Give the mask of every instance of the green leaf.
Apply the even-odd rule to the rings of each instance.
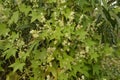
[[[26,24],[22,25],[19,25],[21,26],[17,27],[18,30],[22,30],[32,27],[29,25],[24,25]]]
[[[14,72],[18,70],[20,70],[22,73],[23,68],[25,65],[25,63],[21,63],[19,60],[15,60],[17,61],[9,66],[10,67],[14,68],[13,69],[13,73]]]
[[[21,4],[19,7],[20,11],[24,13],[25,13],[26,17],[28,13],[32,10],[30,6],[26,6],[25,4]]]
[[[97,74],[98,75],[99,75],[100,69],[100,65],[95,64],[94,66],[93,64],[93,75]]]
[[[68,78],[68,75],[65,74],[67,73],[65,73],[61,71],[61,72],[58,73],[58,80],[68,80],[69,76]]]
[[[1,3],[4,1],[0,0],[0,4]]]
[[[5,50],[8,48],[11,48],[11,43],[7,40],[0,40],[0,49]]]
[[[73,12],[69,9],[71,8],[66,8],[64,12],[63,13],[67,19],[68,18],[70,17],[70,13]]]
[[[49,67],[48,69],[52,74],[53,76],[57,78],[57,70],[53,67]]]
[[[40,65],[41,65],[41,61],[36,60],[32,60],[31,63],[32,64],[31,67],[35,70],[32,70],[36,73],[35,74],[39,73],[37,72]],[[37,76],[37,75],[36,74],[36,76]]]
[[[114,9],[114,11],[117,15],[120,11],[120,7],[118,7]]]
[[[17,49],[16,49],[12,47],[12,48],[9,49],[4,52],[2,56],[5,56],[5,59],[9,59],[12,55],[13,56],[15,57],[15,56]]]
[[[31,18],[31,23],[35,21],[36,19],[40,20],[41,19],[41,15],[39,14],[37,13],[39,12],[31,11],[33,12],[29,15],[33,18]]]
[[[86,45],[92,47],[90,46],[94,46],[96,44],[95,41],[90,40],[92,39],[86,39],[85,42]]]
[[[36,50],[33,51],[34,55],[35,54],[34,58],[37,59],[41,59],[42,61],[46,59],[47,54],[45,53],[47,53],[45,48],[42,48],[42,51]]]
[[[27,53],[21,51],[20,53],[19,51],[19,58],[24,61],[26,60],[26,59],[29,55],[28,51]]]
[[[94,59],[92,60],[98,61],[98,57],[99,57],[98,53],[94,52],[93,52],[91,53],[90,54],[91,60]]]
[[[113,51],[114,51],[112,47],[109,47],[109,44],[107,45],[108,44],[104,45],[104,54],[108,56],[108,55],[112,55]]]
[[[13,23],[17,23],[17,22],[19,18],[19,12],[17,11],[15,11],[12,16],[11,18],[8,22],[9,25]]]
[[[87,34],[87,32],[83,29],[78,29],[77,31],[76,29],[75,35],[80,37],[77,37],[81,40],[84,40]]]
[[[10,30],[9,27],[8,29],[6,24],[0,24],[0,35],[7,35]]]
[[[19,38],[19,33],[13,32],[11,32],[11,36],[8,38],[12,40],[10,41],[13,42],[17,39]]]
[[[49,38],[53,39],[57,39],[60,40],[61,36],[62,36],[61,29],[60,27],[57,27],[53,33],[53,35]]]
[[[74,59],[72,57],[65,54],[64,53],[64,58],[63,59],[61,58],[59,59],[60,63],[60,67],[63,68],[72,70],[71,69],[71,61],[72,63]]]
[[[3,61],[0,61],[0,71],[4,71],[3,66],[2,68]]]
[[[89,3],[85,0],[77,0],[77,4],[83,9],[86,4],[87,4]]]
[[[6,75],[6,80],[19,80],[19,74],[18,76],[17,72],[8,72],[10,73]]]
[[[75,74],[78,72],[82,73],[83,74],[88,77],[89,77],[89,72],[88,74],[89,68],[90,67],[86,66],[83,62],[81,63],[77,63],[77,64],[72,66],[73,68],[74,75]]]
[[[96,0],[91,0],[92,7],[94,8],[95,4],[96,4],[95,1]]]
[[[111,17],[110,13],[106,8],[102,6],[104,15],[107,22],[108,21],[114,28],[115,24],[114,26],[114,21]]]
[[[88,68],[85,64],[82,68],[81,67],[79,71],[87,77],[89,77],[89,72],[88,74],[89,68],[89,66]]]
[[[0,65],[0,71],[4,71],[4,70]]]

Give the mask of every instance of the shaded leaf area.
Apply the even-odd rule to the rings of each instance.
[[[119,32],[120,24],[120,13],[119,0],[0,0],[0,80],[116,80],[120,78],[119,71],[119,50],[120,30]]]
[[[116,79],[116,80],[120,78],[120,70],[119,66],[120,68],[119,60],[120,62],[119,58],[113,57],[107,57],[103,59],[102,63],[104,72],[103,73],[104,77],[109,80],[110,79]],[[109,77],[108,78],[108,76],[109,76]]]

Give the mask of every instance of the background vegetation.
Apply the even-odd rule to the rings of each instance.
[[[120,34],[119,30],[120,26],[120,0],[0,0],[0,80],[120,80],[120,63],[119,59],[120,45]]]

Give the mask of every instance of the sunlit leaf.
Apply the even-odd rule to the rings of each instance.
[[[32,10],[30,6],[26,6],[25,4],[21,4],[19,7],[20,11],[25,13],[26,17],[28,13]]]
[[[4,55],[6,59],[11,58],[9,57],[14,56],[15,58],[16,52],[17,50],[15,48],[11,48],[7,50],[3,53],[3,57]]]
[[[78,38],[82,40],[85,39],[85,37],[87,34],[86,30],[85,32],[84,29],[79,29],[81,30],[77,30],[75,33],[75,35],[78,35],[80,37]]]
[[[9,27],[8,29],[6,24],[0,24],[0,35],[7,35],[10,30]]]
[[[17,22],[19,19],[19,12],[17,11],[15,12],[14,12],[12,16],[11,17],[11,18],[8,23],[9,23],[9,25],[13,23],[17,23]]]
[[[26,63],[22,63],[18,60],[16,60],[16,62],[10,65],[11,66],[8,66],[13,68],[13,72],[18,71],[16,70],[20,70],[22,73],[23,68],[25,64]]]

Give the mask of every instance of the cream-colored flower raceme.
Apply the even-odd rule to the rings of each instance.
[[[72,11],[70,14],[70,16],[72,16],[76,13]]]
[[[65,37],[69,39],[71,39],[71,35],[69,33],[65,33]]]
[[[35,30],[31,30],[30,32],[31,34],[35,33]]]
[[[87,53],[89,52],[89,47],[88,46],[85,48]]]
[[[68,53],[70,50],[68,47],[67,49]]]
[[[46,20],[43,13],[40,13],[41,17],[41,21],[40,19],[41,22],[45,22]]]
[[[57,44],[57,40],[56,41],[55,39],[54,44]]]
[[[61,48],[60,51],[63,52],[65,50]]]
[[[58,20],[60,26],[64,26],[64,22],[62,20]]]
[[[65,33],[65,37],[69,37],[69,33]]]
[[[37,34],[33,34],[34,39],[35,38],[39,37],[39,35]]]
[[[69,18],[70,22],[74,19],[74,16],[75,12],[71,11]]]
[[[31,29],[30,34],[32,34],[33,38],[35,38],[39,37],[39,32],[41,32],[36,30],[32,30]]]
[[[62,44],[65,46],[67,43],[67,41],[65,39]]]
[[[79,23],[81,23],[83,21],[84,15],[81,15],[79,19]]]
[[[82,80],[85,80],[85,76],[83,75],[81,76]]]
[[[47,79],[45,80],[50,80],[50,75],[47,75]]]
[[[62,3],[66,3],[66,0],[60,0],[61,2]]]
[[[47,61],[49,64],[53,59],[54,61],[54,58],[52,54],[48,54]]]
[[[85,58],[85,51],[83,50],[84,51],[80,51],[79,56],[83,58]]]
[[[56,49],[56,47],[48,47],[47,50],[48,53],[53,53]]]
[[[80,29],[84,26],[83,25],[79,25],[79,23],[76,27],[76,29]]]
[[[72,43],[68,42],[68,46],[72,45],[70,44]]]

